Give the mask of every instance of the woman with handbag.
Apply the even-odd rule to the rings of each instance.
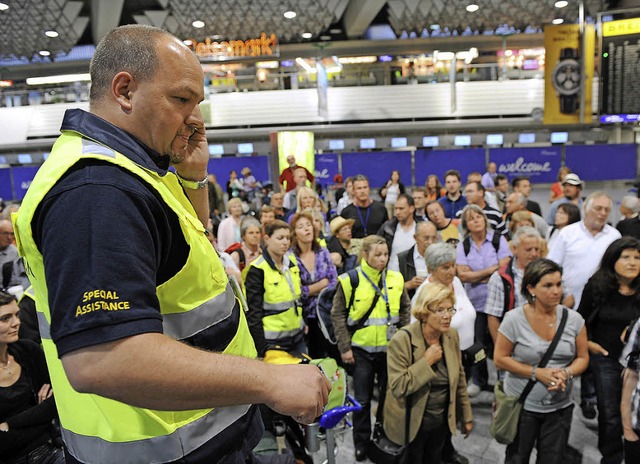
[[[629,324],[640,316],[640,241],[634,237],[626,236],[612,242],[604,253],[599,268],[587,283],[583,291],[578,312],[585,318],[590,356],[590,364],[595,383],[598,411],[598,447],[603,457],[602,464],[621,464],[623,457],[623,432],[620,411],[623,366],[618,362],[624,347],[620,336]]]
[[[376,235],[371,235],[364,238],[362,245],[360,266],[355,269],[356,274],[352,277],[349,273],[340,275],[331,313],[334,330],[343,363],[353,366],[354,392],[356,400],[363,406],[362,411],[354,412],[353,429],[356,461],[361,461],[365,459],[371,435],[371,403],[373,395],[374,381],[377,375],[379,390],[379,409],[384,403],[387,380],[387,362],[386,353],[388,342],[399,327],[406,325],[410,319],[410,302],[401,273],[387,270],[388,258],[388,248],[385,239]]]
[[[461,356],[458,332],[450,327],[454,312],[455,296],[451,287],[436,283],[427,283],[419,292],[412,312],[417,321],[397,333],[392,339],[388,348],[388,390],[384,407],[383,422],[385,434],[392,441],[399,444],[408,444],[408,463],[438,464],[442,462],[443,448],[449,434],[456,432],[456,421],[460,422],[462,432],[467,436],[473,429],[472,414]]]
[[[497,369],[506,371],[503,387],[504,394],[511,398],[519,397],[522,405],[514,441],[507,446],[505,463],[528,463],[533,447],[537,447],[538,462],[548,464],[561,463],[569,437],[573,406],[573,400],[571,394],[573,377],[583,373],[589,362],[586,331],[583,317],[559,304],[562,298],[562,268],[551,260],[537,259],[528,265],[523,276],[521,291],[528,303],[507,312],[499,328],[494,353],[494,361]]]

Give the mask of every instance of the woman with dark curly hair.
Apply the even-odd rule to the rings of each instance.
[[[619,361],[623,346],[621,335],[630,322],[640,316],[640,241],[632,237],[623,237],[611,243],[605,252],[598,269],[585,286],[578,311],[584,317],[589,341],[590,365],[595,382],[598,411],[598,429],[599,441],[598,445],[603,457],[602,464],[620,464],[623,458],[622,425],[620,411],[623,367]]]

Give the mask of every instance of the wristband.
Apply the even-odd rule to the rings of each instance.
[[[531,371],[530,379],[535,382],[537,379],[535,372],[536,371],[536,367],[534,366],[532,366]]]
[[[185,179],[176,172],[176,176],[180,185],[184,188],[188,189],[197,190],[207,187],[208,183],[208,174],[205,174],[204,180],[198,181],[193,181]]]
[[[573,375],[569,367],[566,367],[563,369],[567,375],[569,380],[572,380],[574,376]]]

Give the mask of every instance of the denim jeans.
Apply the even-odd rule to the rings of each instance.
[[[387,367],[386,352],[374,353],[369,353],[362,349],[355,347],[352,349],[354,357],[354,368],[353,373],[355,398],[362,406],[362,410],[354,412],[353,423],[354,444],[356,449],[364,449],[370,440],[371,434],[371,403],[373,395],[374,381],[377,375],[379,390],[379,399],[378,408],[382,411],[387,384]]]
[[[517,434],[513,443],[507,446],[505,464],[528,464],[534,444],[537,448],[537,464],[559,464],[563,461],[563,457],[568,441],[571,425],[573,404],[565,408],[548,413],[538,413],[522,410],[519,421]]]
[[[621,375],[623,368],[616,359],[597,354],[591,354],[590,364],[594,379],[597,398],[598,414],[598,446],[602,456],[601,464],[621,464],[623,455],[622,426],[620,408],[622,384]]]

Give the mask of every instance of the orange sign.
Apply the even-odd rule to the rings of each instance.
[[[195,39],[188,41],[190,47],[200,59],[208,60],[223,61],[234,59],[268,57],[279,56],[278,42],[275,33],[268,36],[263,32],[259,38],[244,40],[234,40],[216,42],[207,37],[204,42],[196,43]]]

